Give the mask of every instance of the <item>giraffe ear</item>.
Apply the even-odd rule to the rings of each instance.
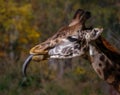
[[[78,9],[75,13],[73,17],[73,19],[78,19],[84,14],[84,10],[82,9]]]
[[[100,38],[101,33],[102,35],[103,29],[104,28],[95,28],[91,31],[90,36],[91,41],[92,40],[96,40],[99,36]]]
[[[69,25],[70,26],[71,26],[75,25],[79,23],[80,17],[86,12],[82,9],[78,9],[75,13],[71,22]]]
[[[82,9],[78,9],[75,13],[73,17],[72,22],[68,25],[71,26],[78,24],[78,23],[82,25],[85,24],[86,20],[90,18],[91,17],[91,13],[89,11],[85,11]]]
[[[86,18],[87,19],[89,19],[91,17],[91,13],[89,11],[85,11],[82,9],[78,9],[75,13],[73,17],[73,19],[81,19],[82,16]]]
[[[82,24],[86,24],[85,23],[91,16],[91,12],[87,11],[79,18],[79,22]]]

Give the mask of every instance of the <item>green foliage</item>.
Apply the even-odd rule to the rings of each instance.
[[[25,59],[29,52],[30,48],[43,41],[54,34],[61,26],[65,26],[70,22],[75,11],[79,8],[81,8],[92,12],[92,16],[90,20],[85,25],[92,25],[95,27],[103,27],[105,31],[104,34],[105,37],[116,46],[119,48],[120,38],[119,40],[120,34],[120,9],[119,4],[120,4],[119,0],[101,0],[103,1],[97,0],[54,0],[51,1],[49,0],[0,0],[0,42],[0,95],[107,95],[101,89],[101,81],[90,67],[89,63],[81,59],[77,61],[75,59],[72,63],[76,66],[72,69],[70,68],[64,71],[65,72],[62,79],[57,78],[58,74],[57,70],[49,70],[49,66],[46,61],[39,63],[32,62],[29,67],[28,71],[29,75],[28,80],[24,82],[22,79],[21,72],[22,65]],[[78,64],[82,62],[82,65]]]
[[[53,78],[55,79],[50,80],[47,78],[46,78],[48,75],[44,75],[44,76],[39,73],[41,72],[34,72],[34,68],[38,67],[36,68],[40,70],[41,70],[40,64],[35,64],[35,66],[32,66],[32,67],[28,73],[28,75],[27,80],[23,80],[25,79],[21,76],[21,65],[23,63],[17,64],[14,66],[11,64],[7,64],[0,70],[2,70],[3,68],[4,72],[2,75],[0,72],[0,95],[35,95],[81,95],[85,95],[88,93],[89,93],[88,95],[93,95],[94,92],[94,95],[107,95],[105,94],[97,94],[100,93],[100,92],[101,87],[99,86],[100,80],[98,83],[98,80],[94,81],[91,84],[92,79],[96,79],[95,74],[94,72],[90,72],[95,76],[91,78],[90,74],[87,73],[84,75],[81,74],[79,75],[77,75],[74,73],[75,69],[69,71],[65,71],[66,73],[67,74],[63,74],[63,78],[60,79],[56,77]],[[84,81],[78,78],[82,77],[80,76],[81,75],[82,75],[83,78],[83,75],[85,79]],[[42,70],[43,75],[46,71],[46,70]],[[86,71],[89,72],[92,70],[90,69]],[[49,71],[49,69],[47,69],[48,73]],[[50,74],[49,74],[50,77],[52,75]],[[68,75],[70,76],[65,76]],[[92,85],[94,84],[95,86]],[[9,66],[9,70],[8,68]]]

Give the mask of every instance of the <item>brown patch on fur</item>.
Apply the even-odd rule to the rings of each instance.
[[[106,81],[110,84],[114,82],[115,81],[115,77],[112,75],[110,75],[107,79]]]
[[[105,38],[101,37],[101,39],[105,47],[109,50],[113,52],[118,53],[118,50],[109,43]]]
[[[105,56],[103,55],[101,55],[100,58],[101,61],[104,61],[105,60]]]

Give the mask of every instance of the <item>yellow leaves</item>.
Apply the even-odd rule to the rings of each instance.
[[[74,73],[78,75],[81,74],[85,74],[87,72],[81,67],[76,67],[76,70],[75,68]]]
[[[33,29],[32,28],[29,32],[29,34],[28,34],[30,38],[36,38],[36,39],[40,37],[39,33],[37,32]]]
[[[0,30],[0,34],[4,35],[2,36],[1,37],[1,43],[0,45],[3,46],[8,45],[12,42],[14,44],[18,44],[13,46],[13,47],[18,49],[19,47],[21,50],[21,51],[25,48],[26,48],[28,44],[31,45],[34,43],[38,42],[40,35],[35,25],[34,24],[34,16],[32,12],[33,11],[31,5],[31,3],[29,2],[23,3],[23,1],[20,5],[19,3],[12,0],[4,1],[6,0],[0,0],[0,26],[1,24]],[[17,52],[16,50],[15,52]]]
[[[1,14],[5,13],[6,12],[5,8],[1,8],[0,13]]]
[[[21,31],[19,41],[21,42],[19,43],[26,44],[30,41],[35,42],[36,42],[37,39],[37,42],[39,37],[40,37],[39,33],[34,30],[34,29],[29,28],[25,30],[25,34],[23,31]]]
[[[23,13],[27,13],[29,9],[30,12],[31,8],[31,4],[27,4],[22,6],[19,8],[19,11]]]
[[[22,38],[20,39],[20,43],[25,44],[29,41],[26,40],[28,39]]]
[[[19,14],[26,17],[31,17],[32,13],[32,11],[31,4],[27,4],[25,5],[24,5],[18,8]]]
[[[0,39],[1,43],[0,44],[0,48],[1,50],[1,46],[4,46],[2,45],[7,46],[9,42],[9,38],[7,34],[6,36],[5,33],[1,33],[0,31],[0,36],[1,34]]]
[[[11,19],[7,19],[9,20],[6,20],[5,24],[4,22],[3,24],[5,28],[6,32],[7,30],[8,32],[11,27],[12,23],[13,23]]]

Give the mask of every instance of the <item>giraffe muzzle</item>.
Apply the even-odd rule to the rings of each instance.
[[[35,55],[43,55],[48,53],[48,50],[46,50],[47,46],[46,48],[47,45],[45,45],[39,44],[41,45],[37,45],[32,48],[31,48],[29,53]]]

